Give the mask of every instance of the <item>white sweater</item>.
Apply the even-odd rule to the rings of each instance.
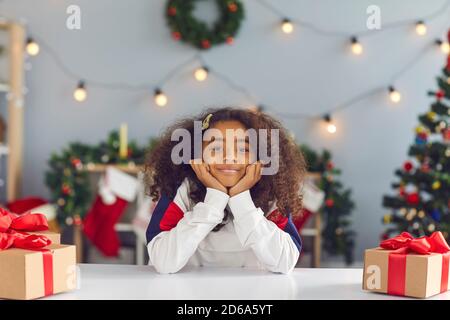
[[[186,265],[205,266],[254,267],[265,269],[273,272],[288,273],[295,267],[301,250],[301,240],[290,216],[285,218],[276,210],[271,210],[270,214],[264,214],[261,209],[255,206],[248,190],[232,197],[215,189],[208,188],[204,201],[193,205],[189,197],[189,185],[186,179],[178,189],[175,197],[172,202],[166,197],[162,196],[153,213],[147,232],[149,264],[154,266],[159,273],[175,273]],[[227,205],[231,213],[222,228],[214,233],[212,229],[223,220]]]

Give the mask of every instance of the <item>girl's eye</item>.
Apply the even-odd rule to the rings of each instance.
[[[214,151],[218,151],[222,150],[222,147],[220,146],[215,146],[211,149]]]
[[[249,151],[248,148],[239,148],[239,152],[244,153],[248,152]]]

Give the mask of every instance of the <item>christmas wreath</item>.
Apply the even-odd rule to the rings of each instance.
[[[239,29],[241,22],[244,17],[244,11],[243,4],[237,0],[216,0],[220,11],[220,18],[211,29],[204,22],[200,21],[193,16],[193,12],[195,0],[170,0],[167,4],[166,16],[168,24],[172,32],[172,37],[176,40],[180,40],[190,44],[200,49],[208,49],[214,45],[225,43],[232,44],[235,36]]]

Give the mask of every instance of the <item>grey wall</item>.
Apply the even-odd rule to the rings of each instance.
[[[344,38],[318,36],[311,31],[298,28],[294,34],[285,37],[277,28],[278,18],[252,0],[245,0],[247,16],[235,45],[218,48],[204,54],[204,58],[212,67],[224,73],[252,91],[264,103],[276,107],[279,112],[298,112],[318,114],[372,87],[387,85],[391,76],[436,37],[444,35],[444,29],[450,25],[447,14],[429,23],[429,34],[423,38],[416,37],[412,27],[403,27],[384,31],[361,39],[365,49],[364,55],[356,57],[348,53]],[[29,92],[26,97],[25,134],[24,195],[49,195],[42,180],[50,152],[59,150],[73,139],[95,144],[122,122],[129,122],[130,137],[142,142],[157,133],[176,117],[197,112],[207,105],[244,104],[249,101],[213,76],[204,83],[197,83],[191,76],[191,68],[187,68],[165,86],[171,102],[166,108],[158,108],[153,103],[150,91],[135,92],[90,88],[88,100],[80,105],[71,98],[75,81],[64,75],[43,47],[41,54],[31,59],[32,69],[25,74]],[[134,83],[156,83],[175,65],[185,60],[194,53],[190,48],[171,40],[162,14],[165,1],[118,0],[2,0],[0,4],[0,14],[18,19],[26,19],[30,33],[44,39],[57,53],[73,72],[93,80]],[[431,47],[419,62],[406,72],[396,84],[404,95],[400,105],[392,105],[383,94],[370,97],[335,115],[338,131],[334,136],[327,135],[319,123],[282,118],[287,127],[294,132],[298,141],[333,150],[336,165],[343,169],[343,182],[353,188],[357,207],[354,213],[354,227],[358,234],[357,255],[366,247],[374,246],[383,227],[380,220],[385,211],[381,206],[382,194],[389,191],[394,169],[403,163],[417,123],[416,115],[427,110],[430,101],[425,91],[436,86],[434,80],[444,62],[443,54]],[[365,30],[366,7],[373,3],[381,6],[383,23],[418,17],[432,13],[443,4],[443,0],[410,1],[308,1],[268,0],[287,13],[321,27],[350,33]],[[71,31],[65,28],[66,9],[69,4],[78,4],[82,10],[82,31]]]

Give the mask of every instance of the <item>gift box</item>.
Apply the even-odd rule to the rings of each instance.
[[[76,246],[58,244],[60,240],[59,234],[48,231],[48,224],[44,215],[36,213],[28,213],[17,215],[0,208],[0,298],[17,299],[33,299],[75,289],[76,279]]]
[[[52,244],[41,249],[35,249],[31,250],[14,248],[0,251],[0,298],[15,299],[33,299],[42,297],[75,289],[76,285],[76,253],[75,246],[69,245]]]
[[[363,289],[375,292],[420,298],[426,298],[448,290],[449,274],[450,249],[441,232],[435,232],[430,237],[413,238],[408,232],[405,232],[393,238],[385,240],[380,243],[380,247],[366,250],[364,260]]]

